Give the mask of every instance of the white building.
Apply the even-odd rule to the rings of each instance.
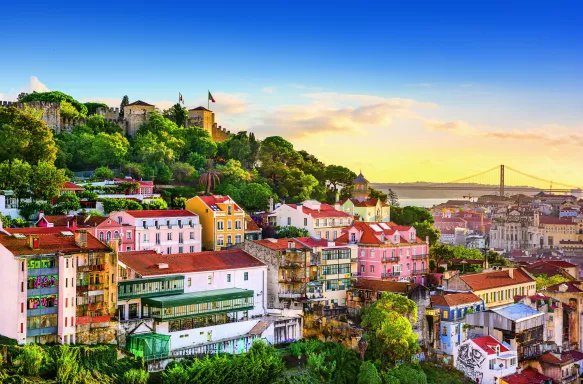
[[[123,225],[135,226],[135,250],[154,250],[161,253],[168,254],[192,252],[201,252],[201,227],[198,215],[187,210],[126,210],[128,211],[111,212],[109,216],[112,219]]]
[[[282,227],[291,226],[307,230],[311,236],[334,240],[341,235],[343,229],[351,225],[353,220],[350,214],[336,209],[332,206],[313,200],[307,200],[299,204],[285,204],[278,207],[270,214],[270,218],[275,218],[275,225]]]
[[[123,252],[119,254],[120,280],[118,294],[118,310],[120,322],[120,340],[132,353],[140,353],[131,338],[147,339],[154,337],[166,337],[169,342],[166,353],[189,355],[224,352],[239,353],[247,351],[254,339],[261,338],[273,343],[302,338],[300,318],[266,316],[266,265],[242,250],[227,250],[193,253],[162,255],[152,250],[144,251]],[[148,361],[148,350],[141,349]]]
[[[5,216],[9,216],[14,219],[15,218],[21,218],[20,213],[19,215],[18,199],[14,196],[13,191],[9,190],[0,191],[0,213]]]
[[[468,340],[460,344],[454,351],[454,367],[464,373],[467,378],[475,383],[486,384],[497,384],[502,377],[515,373],[517,368],[517,354],[515,350],[511,350],[509,345],[501,343],[491,336],[485,336]]]

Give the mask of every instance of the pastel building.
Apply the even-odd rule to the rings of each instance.
[[[390,222],[386,223],[377,223],[355,222],[351,226],[344,230],[338,241],[358,245],[358,273],[359,277],[372,280],[409,281],[414,283],[425,284],[429,261],[428,256],[428,240],[424,241],[418,238],[414,227],[396,225]]]
[[[454,367],[463,373],[466,378],[473,382],[483,384],[498,384],[501,378],[515,373],[517,369],[517,353],[507,344],[500,342],[492,336],[485,336],[477,338],[470,339],[460,344],[456,349],[454,353]]]
[[[464,326],[466,313],[483,311],[485,308],[483,300],[472,293],[454,293],[456,294],[435,295],[431,296],[431,307],[438,311],[440,320],[440,348],[442,352],[449,355],[453,355],[456,347],[467,340],[467,332]]]
[[[205,250],[217,250],[237,244],[242,243],[245,237],[245,212],[239,205],[228,196],[212,195],[214,196],[197,196],[190,199],[186,202],[186,209],[197,214],[200,218],[202,226],[202,244]]]
[[[346,199],[338,203],[339,207],[338,209],[351,215],[352,216],[357,216],[359,221],[370,222],[390,222],[390,206],[377,198],[370,198],[360,201],[354,198]]]
[[[194,213],[187,210],[126,210],[128,211],[111,212],[109,217],[112,221],[109,225],[115,222],[122,228],[132,228],[123,230],[126,238],[125,246],[122,250],[127,251],[129,246],[128,231],[133,234],[133,250],[152,250],[166,254],[197,252],[201,252],[201,227],[198,216]],[[105,233],[106,237],[108,231],[101,230],[97,232],[101,239],[101,233]]]
[[[248,351],[254,339],[262,338],[273,344],[301,338],[301,319],[279,316],[266,316],[266,265],[240,249],[227,250],[165,255],[161,255],[153,250],[125,252],[119,254],[120,281],[119,285],[118,312],[120,320],[120,344],[131,352],[148,360],[164,357],[171,351],[173,355],[190,356],[200,354],[227,353],[240,353]],[[162,345],[156,356],[146,347],[155,341]]]
[[[353,220],[351,215],[345,212],[339,210],[334,207],[315,200],[307,200],[298,204],[284,204],[277,208],[270,214],[270,218],[275,218],[275,225],[280,227],[293,226],[299,228],[306,229],[310,235],[330,240],[334,240],[341,235],[343,229],[351,225]]]
[[[55,228],[17,228],[4,230],[0,228],[0,261],[2,265],[0,273],[4,286],[0,294],[2,305],[2,320],[0,324],[0,334],[16,340],[19,344],[28,343],[116,343],[115,332],[116,324],[112,318],[117,298],[117,288],[116,257],[110,248],[83,230],[68,231]]]

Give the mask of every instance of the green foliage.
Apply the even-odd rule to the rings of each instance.
[[[4,108],[0,106],[0,161],[13,161],[17,159],[21,160],[30,164],[35,164],[41,161],[53,164],[56,158],[57,150],[51,129],[43,122],[30,112],[24,111],[15,107]]]
[[[480,250],[473,248],[467,248],[463,246],[451,246],[440,244],[436,244],[430,248],[430,254],[431,258],[437,262],[442,261],[449,261],[453,259],[460,259],[483,260],[484,257]],[[496,258],[498,255],[496,252]]]
[[[109,108],[109,106],[103,103],[93,102],[87,102],[83,103],[87,109],[87,115],[94,115],[99,107],[105,108],[107,111]]]
[[[325,176],[328,183],[334,193],[338,190],[339,187],[343,187],[349,185],[351,185],[353,181],[357,176],[354,172],[343,166],[335,165],[330,165],[325,168]]]
[[[381,384],[382,382],[378,372],[375,365],[368,361],[362,362],[358,376],[358,384]]]
[[[119,133],[108,134],[103,132],[100,132],[93,138],[90,153],[92,163],[102,166],[117,166],[121,165],[129,149],[129,142],[124,136]]]
[[[65,182],[69,180],[63,169],[58,169],[49,162],[39,161],[38,164],[32,167],[32,174],[30,182],[30,189],[32,192],[34,197],[46,200],[48,200],[53,197],[58,196],[60,190]]]
[[[427,380],[427,384],[461,384],[471,382],[466,379],[462,372],[454,369],[443,369],[443,367],[432,365],[434,364],[424,363],[421,367],[426,376]]]
[[[383,377],[384,381],[388,381],[392,383],[407,384],[427,384],[427,377],[423,371],[418,365],[410,364],[400,364],[395,367],[384,373]],[[389,380],[387,376],[393,377]]]
[[[418,223],[427,222],[433,225],[434,221],[433,217],[429,211],[423,208],[411,206],[407,206],[402,208],[393,206],[391,208],[391,220],[399,225],[410,226],[415,224],[413,223]]]
[[[568,279],[561,275],[556,275],[550,276],[550,277],[545,274],[538,274],[540,275],[535,275],[536,283],[536,289],[538,290],[546,288],[553,285],[562,283],[568,281]]]
[[[264,210],[268,208],[269,203],[269,199],[273,193],[269,187],[265,184],[253,183],[248,183],[242,188],[240,196],[240,203],[248,210]]]
[[[415,222],[411,225],[416,229],[417,238],[418,237],[423,241],[425,241],[426,237],[429,237],[429,245],[432,246],[437,244],[439,240],[440,236],[440,231],[433,226],[434,225],[426,221],[421,222]]]
[[[33,344],[27,344],[22,347],[20,355],[18,355],[16,364],[15,365],[19,366],[18,372],[25,374],[29,376],[38,376],[43,366],[48,359],[48,355],[39,345]]]
[[[123,132],[122,128],[115,122],[107,121],[104,116],[100,115],[91,115],[86,120],[86,126],[92,129],[94,134],[97,134],[101,132],[107,133],[109,134],[118,133],[122,134]]]
[[[108,214],[115,211],[130,210],[143,210],[142,205],[135,201],[134,200],[122,199],[103,198],[100,200],[103,204],[105,213]]]
[[[0,164],[0,188],[8,190],[13,190],[15,194],[18,198],[26,197],[28,194],[29,185],[32,172],[32,167],[26,162],[22,161],[19,159],[15,159],[11,162],[6,160]]]
[[[78,197],[75,193],[68,192],[61,194],[58,199],[55,208],[55,212],[63,214],[67,214],[72,211],[76,211],[81,209],[80,201]]]
[[[404,296],[390,293],[383,293],[380,299],[365,308],[363,314],[362,321],[362,325],[366,330],[369,337],[369,345],[366,353],[370,355],[377,361],[382,361],[383,364],[396,362],[401,360],[406,361],[410,361],[413,355],[418,352],[419,348],[417,335],[412,332],[412,325],[417,321],[417,306],[413,301]]]
[[[372,198],[379,198],[382,202],[387,203],[388,199],[388,194],[384,193],[383,192],[369,187],[369,197]]]
[[[207,162],[206,158],[202,155],[198,153],[194,152],[192,152],[188,154],[186,162],[192,166],[197,170],[199,170],[204,168]]]
[[[174,122],[180,127],[184,127],[188,117],[188,113],[187,109],[181,106],[179,102],[170,108],[166,110],[164,110],[163,115],[164,117],[169,119]]]
[[[435,260],[431,259],[430,261],[429,259],[429,270],[432,272],[434,272],[436,268],[437,265]]]
[[[172,166],[172,172],[174,181],[183,182],[192,181],[196,175],[196,171],[194,167],[187,163],[181,162],[175,162]]]
[[[149,373],[144,370],[135,369],[131,369],[125,372],[121,378],[120,384],[147,384],[149,379]]]
[[[29,202],[21,201],[19,205],[19,212],[20,216],[27,220],[35,220],[37,217],[39,212],[43,212],[45,215],[49,215],[53,214],[53,207],[50,203],[46,202],[39,202],[35,201]]]
[[[398,196],[396,192],[395,192],[391,189],[389,189],[388,192],[388,204],[395,207],[399,207]]]
[[[114,172],[107,167],[106,166],[103,166],[96,168],[94,172],[94,177],[99,180],[110,180],[114,178]]]
[[[60,114],[62,118],[69,119],[77,119],[86,117],[86,116],[78,111],[72,104],[67,101],[61,101],[60,106]]]
[[[163,199],[157,198],[153,199],[148,202],[143,203],[143,209],[148,210],[165,210],[168,208],[168,204]]]
[[[124,95],[120,104],[120,115],[119,115],[122,119],[124,116],[124,106],[130,104],[129,99],[130,98],[126,95]]]
[[[309,232],[305,229],[303,228],[299,228],[292,226],[284,226],[286,227],[281,227],[277,229],[277,234],[278,238],[288,238],[305,237],[309,236]]]
[[[187,200],[187,199],[183,197],[177,197],[172,200],[172,202],[173,206],[177,208],[183,209],[185,208],[185,204]]]
[[[87,107],[70,96],[58,91],[52,91],[50,92],[34,92],[23,97],[20,101],[23,102],[41,101],[50,102],[62,102],[64,101],[70,103],[79,113],[83,115],[87,115],[88,111]]]

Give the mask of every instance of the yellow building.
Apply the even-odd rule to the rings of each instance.
[[[499,270],[475,274],[457,275],[443,281],[443,285],[444,291],[455,292],[472,292],[483,299],[487,308],[514,303],[514,297],[518,295],[525,296],[529,296],[536,293],[536,282],[532,275],[520,268],[508,268],[510,269]]]
[[[137,114],[145,114],[156,111],[155,110],[155,106],[147,103],[140,100],[135,101],[135,102],[128,104],[124,106],[124,116],[127,117],[128,115]]]
[[[202,226],[202,241],[203,249],[208,250],[216,250],[243,242],[245,229],[245,212],[228,196],[212,195],[214,196],[197,196],[190,199],[186,202],[186,209],[199,215],[200,222]]]

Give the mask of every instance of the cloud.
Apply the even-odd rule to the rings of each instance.
[[[35,76],[31,76],[29,80],[28,89],[27,87],[27,92],[48,92],[50,91],[48,87],[43,83]]]
[[[247,111],[250,105],[250,104],[246,99],[247,95],[239,93],[232,93],[232,94],[220,92],[217,92],[212,94],[217,103],[211,103],[210,108],[212,110],[215,112],[226,115],[238,115],[243,113]],[[207,99],[199,99],[197,106],[207,106]]]
[[[301,84],[291,83],[287,86],[298,89],[307,90],[318,91],[322,89],[321,87],[314,87],[308,86]]]
[[[409,84],[409,86],[414,87],[429,88],[433,86],[431,83],[418,83],[416,84]]]
[[[476,135],[478,132],[477,128],[470,126],[469,122],[458,120],[457,121],[445,122],[426,120],[421,118],[424,124],[424,126],[427,130],[443,132],[455,135],[460,135],[465,136]]]
[[[276,89],[275,87],[263,87],[261,91],[265,93],[274,93]]]
[[[395,98],[387,98],[373,95],[357,94],[347,94],[332,92],[323,92],[321,93],[312,93],[302,95],[308,98],[324,102],[331,102],[335,103],[340,102],[352,102],[366,105],[375,104],[383,104],[389,108],[406,109],[415,107],[424,108],[437,108],[436,104],[428,102],[421,102],[413,99]]]

